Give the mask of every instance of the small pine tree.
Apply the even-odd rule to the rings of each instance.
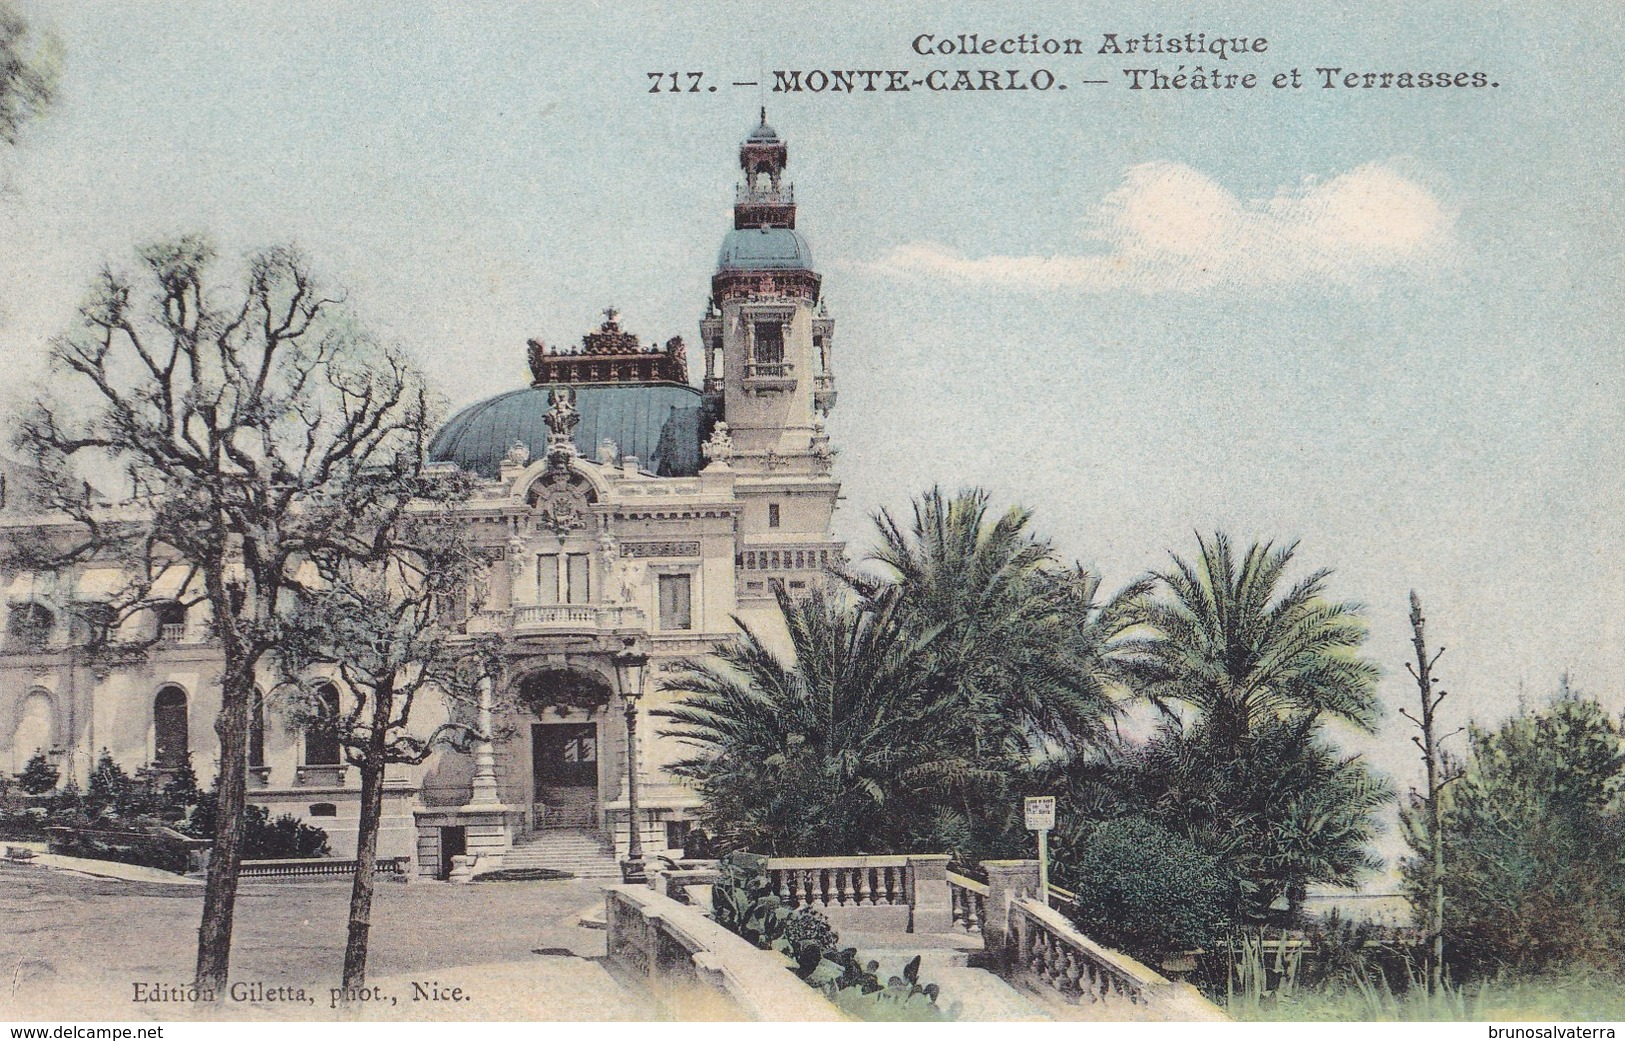
[[[48,760],[43,750],[36,749],[34,755],[30,758],[22,772],[17,775],[18,784],[29,795],[42,795],[54,790],[60,778],[60,772]]]
[[[104,747],[91,774],[85,800],[85,810],[92,817],[126,817],[140,812],[141,795],[140,786],[116,763],[108,749]]]
[[[199,802],[201,791],[189,752],[172,772],[170,778],[163,788],[159,809],[165,820],[177,821],[183,818],[191,808]]]

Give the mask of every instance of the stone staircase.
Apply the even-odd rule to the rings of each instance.
[[[620,881],[620,868],[598,832],[586,829],[553,828],[541,830],[517,837],[503,859],[503,869],[530,868],[546,868],[567,872],[579,878]]]

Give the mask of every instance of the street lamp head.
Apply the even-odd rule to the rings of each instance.
[[[640,652],[634,637],[624,638],[623,649],[610,656],[615,669],[617,681],[623,700],[630,702],[637,700],[643,691],[644,672],[648,661],[648,655]]]

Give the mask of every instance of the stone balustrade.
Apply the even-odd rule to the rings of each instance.
[[[1058,911],[1028,896],[1017,900],[1012,909],[1012,922],[1016,936],[1015,967],[1030,979],[1053,990],[1072,1003],[1122,1000],[1134,1005],[1146,1002],[1150,988],[1167,981],[1134,959],[1100,945],[1084,936]]]
[[[275,880],[325,878],[348,878],[353,876],[357,863],[354,859],[306,858],[290,859],[243,860],[241,864],[240,877],[244,879],[270,879]],[[397,878],[404,881],[410,878],[411,857],[407,856],[378,858],[375,863],[375,874]]]
[[[987,884],[950,871],[947,875],[953,924],[966,932],[980,932],[987,915],[987,898],[991,889]]]
[[[1089,939],[1059,911],[1028,895],[1011,901],[1009,945],[1004,958],[1005,976],[1039,997],[1068,1006],[1089,1005],[1108,1017],[1176,1021],[1221,1021],[1229,1018],[1188,984],[1171,982],[1135,959]]]
[[[811,907],[827,916],[836,929],[851,928],[872,931],[940,932],[951,927],[952,917],[947,880],[947,855],[903,855],[791,858],[771,858],[767,866],[770,884],[786,907]]]
[[[757,1021],[840,1022],[847,1018],[818,991],[806,985],[789,970],[788,962],[775,952],[760,950],[705,916],[699,908],[687,906],[641,885],[606,887],[607,957],[617,968],[644,982],[675,1020],[740,1019]]]
[[[643,612],[633,605],[582,604],[516,605],[507,611],[491,610],[478,611],[469,618],[467,628],[470,633],[490,633],[510,631],[579,632],[613,632],[626,628],[641,628],[645,624]]]

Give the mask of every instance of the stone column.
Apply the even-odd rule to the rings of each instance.
[[[907,862],[907,882],[911,898],[909,931],[916,933],[944,933],[953,930],[951,898],[946,878],[949,855],[909,855]]]
[[[474,756],[475,770],[471,784],[470,805],[493,805],[501,802],[495,767],[495,751],[492,736],[494,725],[492,706],[492,679],[486,676],[479,681],[478,692],[479,702],[477,722],[481,735],[476,743]]]
[[[998,964],[1003,964],[1016,941],[1016,936],[1010,925],[1010,907],[1020,897],[1037,897],[1039,890],[1039,867],[1037,861],[1007,860],[1003,861],[984,861],[981,866],[986,871],[989,889],[985,907],[986,912],[982,927],[985,948]]]

